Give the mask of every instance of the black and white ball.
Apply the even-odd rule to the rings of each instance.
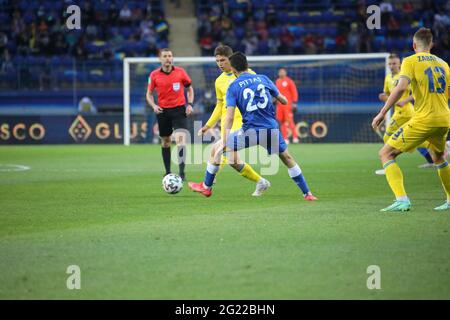
[[[181,177],[175,174],[168,174],[163,178],[162,182],[162,186],[165,192],[171,194],[175,194],[181,191],[183,187],[183,182]]]

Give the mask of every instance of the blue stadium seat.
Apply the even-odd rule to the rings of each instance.
[[[9,15],[5,12],[0,12],[0,24],[5,25],[10,23],[11,22],[11,18],[10,15]]]
[[[246,16],[243,11],[239,10],[235,10],[231,15],[231,19],[237,24],[241,24],[245,22],[246,18]]]
[[[133,29],[130,27],[123,27],[119,29],[121,34],[125,39],[129,38],[130,35],[133,34]]]
[[[245,29],[242,27],[235,27],[235,28],[234,32],[237,39],[241,39],[244,38],[245,34]]]
[[[74,59],[73,57],[66,55],[60,57],[60,61],[59,63],[63,66],[65,67],[73,65]]]
[[[251,3],[253,8],[260,8],[264,9],[265,8],[270,4],[275,4],[273,3],[277,1],[267,0],[252,0]]]
[[[112,76],[115,82],[119,82],[123,81],[123,71],[120,69],[115,69],[113,73],[112,72]]]
[[[258,44],[258,48],[257,50],[259,55],[267,55],[269,53],[269,49],[270,49],[267,41],[260,41]]]
[[[268,30],[270,35],[276,37],[278,37],[280,35],[281,31],[280,27],[274,26],[268,28],[270,29]]]
[[[305,29],[301,26],[293,25],[295,26],[289,26],[288,28],[289,32],[290,32],[296,37],[300,37],[304,35],[305,33]]]
[[[65,5],[63,1],[52,1],[48,0],[47,2],[46,0],[46,7],[47,7],[52,10],[57,10],[59,11],[63,9],[64,5]],[[79,3],[78,5],[80,5]]]
[[[287,22],[290,23],[294,24],[302,22],[301,21],[301,15],[297,12],[289,12],[287,15]]]
[[[95,69],[89,71],[87,79],[90,82],[95,82],[93,83],[100,82],[105,82],[109,81],[110,75],[110,74],[109,70],[105,69]]]
[[[246,1],[233,0],[229,0],[228,2],[228,6],[232,9],[245,9],[249,6],[248,5]]]
[[[40,6],[39,2],[33,1],[21,0],[19,4],[19,8],[24,11],[29,10],[31,10],[36,11],[39,7]]]

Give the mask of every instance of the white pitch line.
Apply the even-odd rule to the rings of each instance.
[[[23,165],[9,164],[0,164],[0,172],[15,172],[26,171],[31,169],[31,167]]]

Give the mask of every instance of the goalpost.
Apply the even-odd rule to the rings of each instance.
[[[390,53],[369,53],[365,54],[333,54],[311,55],[248,56],[249,65],[255,72],[264,74],[275,81],[279,67],[285,67],[290,77],[295,81],[299,92],[299,117],[307,120],[297,123],[297,128],[305,142],[316,141],[339,142],[374,142],[379,139],[373,131],[368,128],[367,120],[381,108],[382,103],[378,101],[378,95],[383,89],[384,78],[388,71],[386,60]],[[158,58],[148,58],[130,57],[123,60],[123,141],[126,146],[132,142],[131,125],[132,117],[144,117],[145,113],[147,81],[149,73],[160,66]],[[196,95],[194,103],[194,108],[207,92],[215,98],[214,82],[220,71],[216,65],[214,57],[174,57],[174,64],[185,68],[191,78]],[[319,134],[308,133],[314,123],[320,123],[324,126]],[[151,130],[151,124],[147,124],[147,130]],[[329,131],[328,122],[334,131]],[[326,129],[325,138],[321,136]]]

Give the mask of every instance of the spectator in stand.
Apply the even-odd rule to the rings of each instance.
[[[131,19],[131,21],[136,22],[141,21],[143,18],[143,14],[142,10],[138,7],[137,7],[132,10]]]
[[[264,41],[268,39],[269,35],[269,33],[267,29],[266,22],[262,20],[261,21],[257,21],[255,24],[255,29],[259,37],[259,39]]]
[[[358,27],[357,23],[353,23],[352,22],[350,31],[347,36],[347,52],[360,52],[360,32],[358,31]]]
[[[400,32],[400,25],[396,18],[392,15],[389,18],[387,26],[388,32],[388,36],[393,37],[397,37],[401,35]]]
[[[206,56],[207,55],[212,55],[213,51],[213,41],[211,35],[207,34],[205,34],[200,38],[199,43],[202,51],[202,55]]]
[[[3,53],[6,49],[6,47],[8,43],[8,38],[6,34],[4,33],[0,33],[0,54],[4,54]]]
[[[79,113],[86,114],[95,114],[97,113],[97,109],[94,104],[92,100],[89,97],[85,96],[79,101],[78,108]]]
[[[292,34],[285,25],[282,30],[280,36],[280,42],[279,53],[282,54],[289,54],[291,53],[291,49],[294,38]]]
[[[371,42],[371,38],[368,32],[367,31],[363,31],[361,34],[360,39],[360,46],[359,51],[362,53],[371,53],[372,51]]]
[[[268,44],[269,49],[269,53],[270,55],[274,55],[278,54],[281,43],[279,37],[274,35],[269,35]]]
[[[344,53],[347,46],[346,39],[345,35],[339,34],[336,36],[336,51],[339,53]]]
[[[0,73],[5,74],[6,74],[10,73],[14,71],[14,67],[12,61],[11,62],[11,57],[8,50],[6,49],[3,54],[1,61],[2,61],[0,68]]]
[[[246,35],[242,43],[244,45],[245,49],[245,53],[247,56],[252,55],[255,53],[258,46],[258,39],[251,31],[247,31],[246,34]]]
[[[223,41],[222,42],[227,45],[233,48],[237,47],[238,43],[238,42],[234,33],[233,30],[227,30],[223,36],[222,37]]]
[[[129,24],[130,20],[131,22],[132,13],[130,9],[126,3],[123,8],[120,11],[119,16],[119,20],[125,25]]]
[[[442,11],[435,13],[434,18],[433,30],[437,38],[441,33],[444,34],[448,34],[448,33],[450,29],[450,15],[446,14]]]
[[[381,19],[381,23],[384,25],[386,25],[390,18],[392,13],[394,10],[394,8],[391,2],[389,1],[384,1],[380,3]]]
[[[53,73],[50,61],[49,59],[46,59],[45,65],[43,70],[42,71],[39,76],[39,90],[42,91],[50,89],[56,89],[55,84],[53,81],[55,79]]]
[[[304,44],[305,50],[305,54],[316,54],[317,50],[315,42],[314,37],[312,34],[308,33],[304,38],[303,42]]]

